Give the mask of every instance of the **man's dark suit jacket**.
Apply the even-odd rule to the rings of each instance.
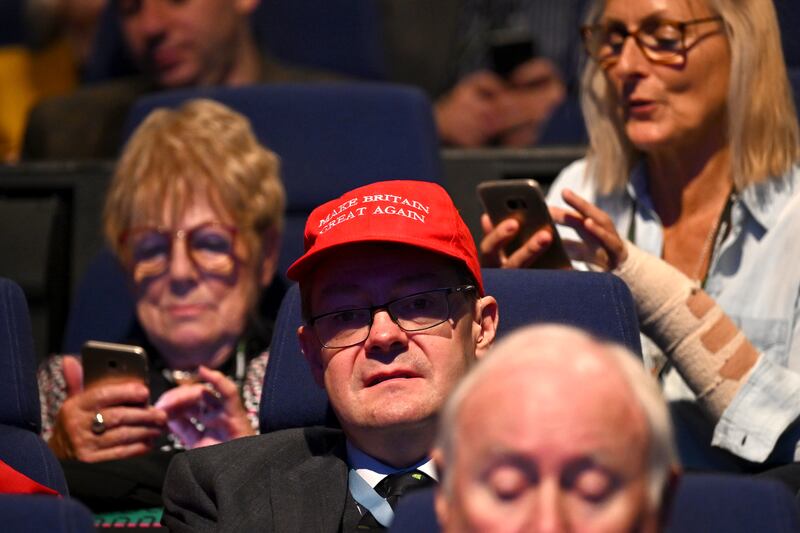
[[[107,159],[116,158],[121,148],[123,129],[128,112],[138,98],[159,89],[155,84],[143,76],[118,80],[78,89],[75,93],[48,99],[35,106],[29,116],[22,149],[22,160],[52,160]],[[310,82],[336,79],[335,75],[317,70],[286,66],[269,57],[263,56],[260,81],[264,83],[299,82]]]
[[[190,451],[176,456],[169,467],[163,493],[165,510],[162,522],[170,531],[183,532],[227,531],[299,532],[308,533],[339,532],[348,499],[346,450],[344,434],[339,430],[315,427],[285,430],[265,435],[236,439],[223,444]]]

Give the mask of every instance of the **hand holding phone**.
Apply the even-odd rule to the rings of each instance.
[[[52,435],[47,443],[59,458],[93,462],[132,457],[152,450],[156,439],[163,434],[168,419],[165,412],[149,405],[149,391],[147,387],[147,374],[146,357],[143,349],[137,346],[123,345],[90,341],[83,346],[81,361],[65,356],[63,363],[64,376],[68,383],[68,396],[61,406],[54,423]],[[74,375],[78,365],[83,367],[83,387],[67,374]]]
[[[499,266],[529,266],[535,268],[558,269],[570,269],[571,264],[552,220],[541,189],[536,181],[531,179],[497,180],[484,182],[478,185],[478,194],[491,222],[491,229],[480,245],[485,264]],[[500,235],[497,226],[507,219],[514,219],[518,224],[518,229],[514,235]],[[542,229],[547,234],[542,242]],[[508,261],[512,256],[515,261]]]

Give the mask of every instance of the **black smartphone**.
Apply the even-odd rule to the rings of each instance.
[[[504,250],[507,255],[512,254],[535,233],[544,228],[549,228],[553,238],[551,245],[533,264],[531,268],[554,269],[569,269],[571,264],[551,217],[542,191],[538,183],[532,179],[508,179],[481,182],[477,187],[478,195],[493,224],[496,225],[508,218],[514,218],[519,222],[520,228],[517,234],[508,244]]]
[[[141,346],[104,342],[91,340],[82,345],[81,356],[83,369],[84,389],[99,381],[110,382],[137,380],[148,386],[148,377],[147,356],[145,350]]]
[[[488,41],[493,72],[504,78],[508,78],[519,65],[535,57],[537,53],[535,43],[529,31],[523,30],[504,29],[490,32]]]

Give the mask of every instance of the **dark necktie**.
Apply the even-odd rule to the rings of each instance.
[[[436,481],[426,474],[418,470],[403,472],[388,475],[375,486],[375,491],[386,500],[393,509],[396,509],[396,504],[399,498],[408,492],[436,485]],[[365,509],[365,513],[362,517],[358,525],[358,531],[385,531],[386,529],[378,523],[369,511]]]

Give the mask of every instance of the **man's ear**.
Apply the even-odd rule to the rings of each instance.
[[[322,349],[312,331],[302,324],[298,329],[297,333],[301,350],[310,367],[314,379],[318,386],[324,389],[324,370],[321,357],[321,349]]]
[[[262,239],[261,257],[259,267],[259,282],[262,288],[270,285],[276,273],[281,242],[281,236],[273,227],[264,232]]]
[[[473,330],[476,349],[475,350],[476,357],[480,358],[486,353],[493,342],[495,338],[499,319],[499,312],[497,303],[494,297],[490,296],[485,296],[476,300],[476,309],[475,320],[473,326]]]
[[[444,459],[442,451],[438,448],[434,448],[431,453],[431,458],[434,462],[438,476],[439,482],[436,486],[434,504],[438,522],[442,531],[447,531],[447,523],[449,506],[448,497],[444,488],[445,476],[449,473],[445,469]]]

